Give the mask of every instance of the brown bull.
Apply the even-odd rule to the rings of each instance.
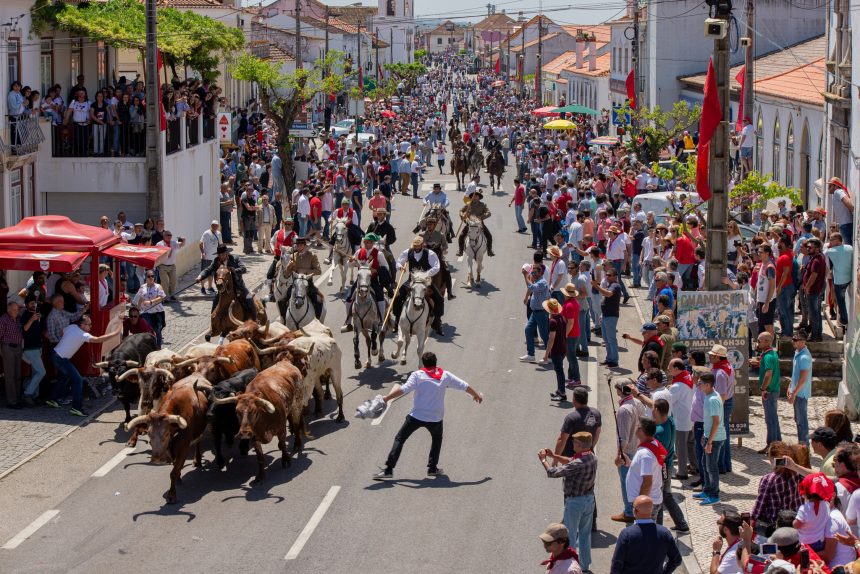
[[[175,383],[164,397],[157,411],[152,411],[148,415],[136,417],[129,423],[129,427],[135,427],[140,424],[148,425],[151,450],[151,462],[158,464],[172,464],[170,489],[163,495],[168,504],[174,504],[176,500],[176,484],[181,484],[180,474],[191,447],[195,445],[194,466],[200,466],[202,456],[200,440],[207,426],[206,414],[208,407],[207,391],[212,387],[200,374],[194,374]]]
[[[117,378],[118,383],[128,380],[136,381],[140,390],[140,398],[138,408],[138,419],[154,410],[158,410],[161,400],[165,396],[174,380],[172,373],[165,369],[146,366],[130,369]],[[127,442],[127,446],[132,447],[136,446],[139,435],[146,432],[145,424],[132,425],[130,421],[125,426],[126,431],[132,430],[132,434]]]
[[[228,334],[228,340],[233,341],[243,339],[253,342],[259,347],[285,344],[303,335],[302,331],[287,331],[282,334],[269,336],[269,325],[263,326],[252,320],[247,320]]]
[[[280,361],[257,375],[247,386],[245,392],[233,397],[215,400],[217,404],[236,403],[236,412],[239,422],[238,438],[243,439],[252,439],[258,462],[258,472],[253,482],[263,481],[267,465],[261,444],[268,444],[274,437],[278,437],[278,445],[282,455],[282,467],[285,468],[291,464],[287,444],[287,423],[294,437],[294,452],[298,453],[302,451],[302,439],[303,384],[301,372],[296,366],[286,361]]]
[[[255,348],[249,340],[239,339],[227,343],[218,347],[213,355],[189,359],[175,365],[179,369],[194,364],[195,372],[201,375],[211,383],[215,384],[231,376],[237,372],[249,368],[261,369],[260,361]]]

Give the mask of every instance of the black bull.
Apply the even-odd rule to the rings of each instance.
[[[149,333],[130,334],[117,347],[112,350],[107,360],[94,365],[105,370],[112,388],[123,406],[126,414],[125,423],[129,422],[132,418],[130,412],[131,404],[139,400],[139,386],[136,380],[130,378],[118,384],[117,379],[128,369],[143,366],[147,355],[157,349],[156,337]]]

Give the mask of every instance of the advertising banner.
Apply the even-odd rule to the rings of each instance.
[[[728,352],[728,359],[735,373],[736,384],[734,392],[733,409],[730,425],[730,433],[734,435],[743,435],[749,433],[749,400],[748,343],[749,330],[747,313],[748,305],[745,293],[740,291],[679,291],[677,306],[677,326],[679,333],[679,340],[687,344],[689,352],[699,350],[707,353],[716,343],[725,346]]]

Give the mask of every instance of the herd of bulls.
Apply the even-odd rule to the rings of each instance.
[[[170,487],[164,496],[169,504],[176,503],[176,486],[189,451],[195,447],[194,466],[200,466],[202,454],[200,442],[207,427],[211,426],[216,466],[220,469],[226,465],[221,446],[224,439],[230,445],[238,437],[240,453],[245,455],[253,444],[258,464],[255,482],[264,479],[266,466],[262,446],[277,436],[283,467],[290,466],[290,455],[287,449],[287,430],[293,435],[295,453],[302,452],[302,434],[307,435],[303,414],[313,394],[316,398],[315,414],[322,414],[322,401],[330,397],[330,387],[334,386],[339,410],[336,421],[343,421],[343,395],[341,385],[341,352],[330,330],[317,320],[298,331],[291,331],[276,321],[264,327],[248,320],[229,334],[229,342],[219,346],[207,343],[191,347],[183,357],[166,349],[156,350],[155,338],[149,334],[135,334],[128,337],[110,353],[108,360],[96,365],[105,370],[126,411],[125,428],[132,433],[127,445],[135,447],[139,434],[149,434],[152,462],[172,464]],[[132,419],[131,405],[137,399],[138,415]]]

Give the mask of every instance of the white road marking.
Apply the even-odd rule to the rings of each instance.
[[[135,447],[126,447],[118,453],[92,474],[91,477],[104,477],[127,456],[135,450]]]
[[[309,521],[285,556],[285,560],[291,560],[296,559],[303,548],[331,505],[341,488],[342,487],[336,485],[331,487]]]
[[[11,550],[16,548],[36,532],[43,526],[59,514],[59,510],[54,509],[52,510],[47,510],[21,531],[2,546],[2,549]]]
[[[586,364],[586,368],[587,374],[586,373],[587,382],[588,386],[593,390],[597,390],[598,383],[597,376],[596,360],[594,361],[588,360]]]

